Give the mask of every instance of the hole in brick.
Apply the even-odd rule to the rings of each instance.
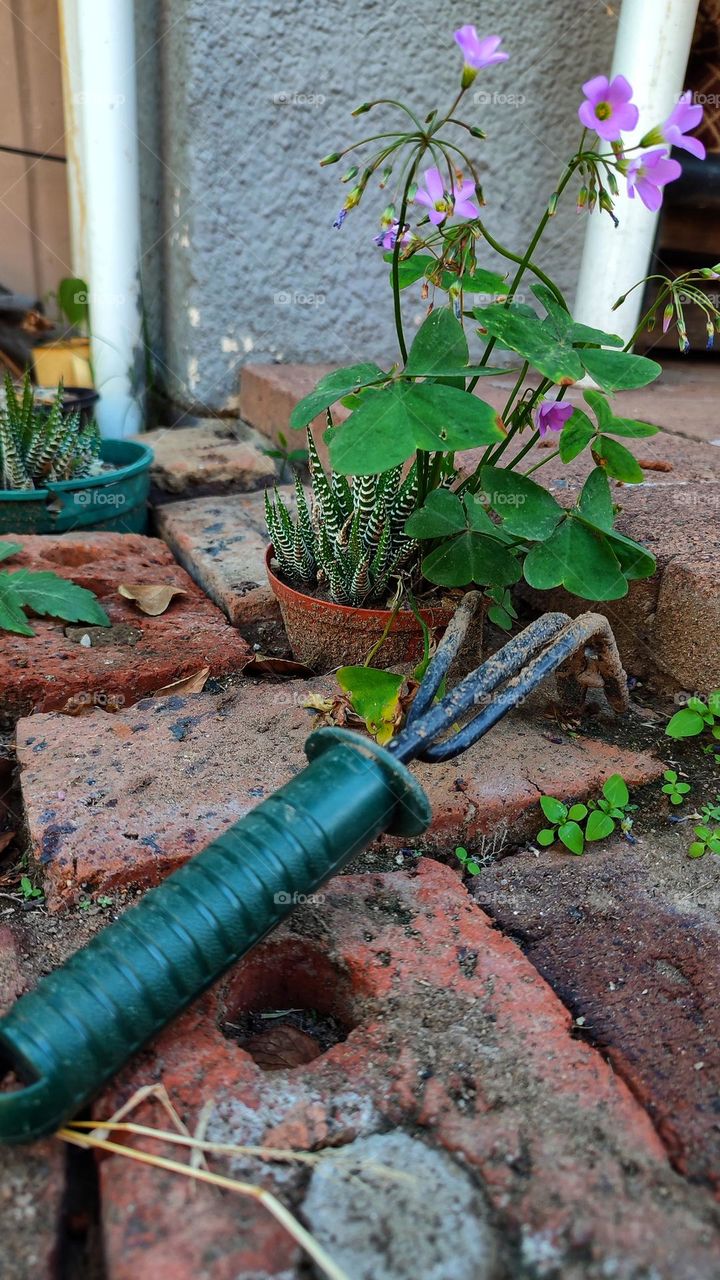
[[[76,545],[60,545],[43,550],[42,559],[67,567],[76,567],[97,560],[97,547],[87,547]]]
[[[284,939],[269,945],[259,947],[236,968],[225,989],[220,1024],[222,1032],[249,1053],[260,1068],[265,1071],[286,1070],[303,1065],[319,1057],[335,1044],[343,1042],[359,1020],[355,1013],[352,991],[347,976],[336,968],[325,954],[303,939]]]

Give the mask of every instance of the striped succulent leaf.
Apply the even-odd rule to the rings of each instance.
[[[95,422],[83,427],[79,413],[64,414],[62,408],[62,384],[48,413],[35,405],[31,380],[26,373],[21,400],[9,375],[5,376],[5,403],[0,408],[0,487],[15,490],[30,490],[43,487],[46,482],[82,478],[90,473],[99,455],[100,437]]]
[[[311,483],[310,502],[299,477],[295,475],[295,520],[279,492],[265,495],[266,522],[280,572],[297,589],[324,587],[336,603],[359,606],[383,603],[392,589],[392,580],[401,574],[414,575],[419,561],[419,544],[403,535],[404,524],[416,505],[418,485],[414,466],[403,480],[401,466],[379,475],[348,478],[334,473],[326,475],[311,434],[308,430],[308,453]]]

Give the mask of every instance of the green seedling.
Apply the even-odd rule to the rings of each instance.
[[[454,851],[455,855],[467,873],[472,876],[480,874],[481,870],[480,866],[470,855],[464,847],[457,847]]]
[[[42,890],[34,886],[28,876],[22,876],[20,880],[19,890],[24,900],[28,901],[36,899],[43,898],[44,894]]]
[[[673,715],[665,730],[667,736],[676,739],[683,739],[697,736],[709,730],[715,740],[720,740],[720,690],[715,690],[708,698],[706,702],[696,696],[688,699],[687,705]]]
[[[720,824],[720,795],[716,795],[715,800],[703,806],[700,811],[700,816],[704,824],[708,824],[715,823]]]
[[[684,803],[685,799],[691,788],[689,783],[679,781],[678,774],[673,770],[668,769],[664,772],[663,776],[665,780],[662,790],[663,794],[667,795],[671,804],[677,806]]]
[[[536,837],[538,844],[547,847],[559,839],[571,853],[579,856],[584,852],[586,842],[593,842],[607,838],[619,823],[623,831],[628,832],[633,824],[629,813],[636,807],[630,805],[628,788],[622,776],[616,773],[605,782],[600,799],[568,806],[554,797],[546,796],[541,797],[540,804],[544,815],[552,825],[541,830]]]
[[[694,828],[697,839],[689,846],[688,853],[689,858],[700,858],[709,852],[720,857],[720,827],[713,830],[703,824]]]

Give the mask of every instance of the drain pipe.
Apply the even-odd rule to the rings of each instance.
[[[143,429],[144,364],[140,280],[140,230],[134,26],[133,5],[126,0],[59,0],[67,145],[69,193],[74,267],[77,275],[88,281],[93,375],[100,397],[97,418],[103,437],[123,438]]]
[[[640,110],[639,128],[627,141],[633,145],[652,127],[667,118],[683,88],[699,0],[622,0],[611,76],[623,74],[634,87],[634,99]],[[659,215],[646,209],[638,197],[631,201],[623,192],[615,203],[620,225],[616,229],[607,213],[589,215],[574,312],[578,321],[621,335],[626,342],[632,337],[641,315],[642,289],[632,294],[616,313],[612,311],[613,303],[647,273],[650,264]]]

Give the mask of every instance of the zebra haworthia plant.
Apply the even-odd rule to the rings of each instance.
[[[411,577],[417,572],[418,542],[404,535],[404,524],[416,505],[418,487],[416,467],[412,467],[404,478],[402,465],[377,475],[348,478],[333,471],[328,476],[322,466],[311,434],[308,430],[308,456],[311,480],[311,501],[296,473],[295,479],[297,515],[295,521],[277,490],[272,499],[265,493],[266,520],[279,568],[290,584],[301,590],[325,589],[334,602],[355,607],[385,603],[394,579],[400,576]]]
[[[10,375],[5,376],[5,404],[0,407],[0,489],[25,491],[43,487],[46,482],[79,479],[91,473],[99,453],[100,439],[97,424],[82,425],[79,412],[64,413],[62,407],[63,389],[61,384],[49,412],[36,407],[30,378],[26,373],[21,398],[17,395]]]

